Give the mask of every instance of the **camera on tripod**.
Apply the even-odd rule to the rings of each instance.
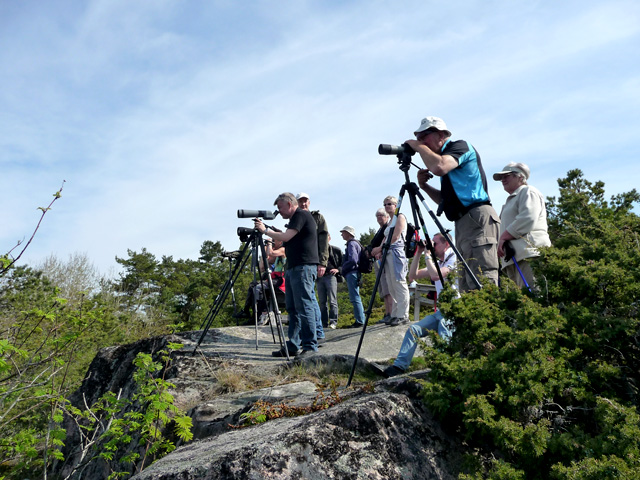
[[[400,155],[404,156],[405,155],[410,157],[414,155],[416,151],[407,144],[405,143],[399,146],[384,144],[380,144],[377,152],[381,155]]]
[[[239,209],[237,212],[237,218],[261,218],[265,220],[274,220],[279,213],[278,210],[271,212],[267,210],[255,210]],[[237,227],[237,234],[242,242],[246,242],[250,239],[253,234],[257,232],[254,228],[244,227]],[[269,227],[276,231],[281,231],[273,227]]]
[[[256,218],[260,217],[266,220],[271,220],[275,219],[279,212],[277,210],[273,212],[266,210],[253,210],[239,209],[237,212],[237,218]]]
[[[238,227],[237,230],[237,234],[241,242],[246,242],[250,239],[254,232],[254,228],[242,227]]]

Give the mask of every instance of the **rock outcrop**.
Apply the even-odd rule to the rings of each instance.
[[[339,389],[332,394],[340,397],[334,406],[301,416],[272,420],[250,427],[232,428],[257,400],[300,406],[311,406],[317,402],[319,393],[315,384],[307,381],[294,381],[272,385],[267,388],[247,388],[239,392],[221,394],[221,378],[231,370],[241,371],[250,378],[270,379],[291,366],[269,354],[274,347],[269,328],[231,327],[211,330],[196,352],[195,347],[200,331],[152,339],[129,345],[104,349],[97,356],[90,367],[82,387],[70,399],[75,406],[90,405],[107,391],[120,392],[123,397],[130,396],[134,389],[132,361],[139,352],[150,353],[159,351],[169,342],[184,343],[184,347],[176,356],[165,377],[177,386],[172,392],[177,405],[189,413],[193,420],[194,439],[135,475],[135,479],[181,479],[185,480],[216,479],[455,479],[463,452],[458,441],[443,432],[419,399],[419,385],[411,376],[405,376],[376,382],[366,389]],[[88,462],[89,452],[74,422],[68,418],[66,425],[68,435],[64,452],[66,461],[58,464],[54,473],[60,478],[97,480],[107,478],[110,472],[107,464],[99,460]],[[351,368],[359,335],[339,330],[327,333],[327,341],[318,354],[304,361],[316,367],[346,372]],[[376,360],[393,357],[397,352],[404,330],[372,327],[365,340],[379,342],[369,348]],[[357,369],[366,369],[370,359],[361,357]],[[131,450],[138,448],[133,440]]]
[[[406,394],[383,392],[358,396],[326,410],[303,416],[269,421],[264,424],[226,433],[182,447],[152,465],[134,478],[140,480],[267,479],[406,479],[454,479],[452,466],[459,462],[457,450],[423,408]]]

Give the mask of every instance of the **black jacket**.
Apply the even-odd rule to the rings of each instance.
[[[329,250],[327,268],[327,272],[332,269],[336,269],[340,270],[342,266],[343,260],[343,254],[340,248],[329,244]],[[343,282],[343,277],[339,273],[335,275],[338,282]]]

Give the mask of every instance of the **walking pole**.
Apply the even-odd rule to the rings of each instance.
[[[512,260],[514,264],[518,271],[525,285],[530,292],[533,292],[529,285],[516,260],[515,255],[515,251],[509,241],[507,241],[503,244],[503,248],[505,253],[505,257]]]

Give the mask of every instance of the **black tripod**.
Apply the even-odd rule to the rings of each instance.
[[[239,228],[238,232],[245,245],[237,257],[235,268],[226,282],[211,307],[200,328],[202,333],[193,352],[194,354],[206,335],[212,323],[222,307],[229,292],[233,290],[233,286],[249,258],[252,258],[252,268],[254,280],[257,284],[259,277],[259,270],[258,265],[261,257],[264,272],[266,273],[264,282],[268,288],[268,292],[264,292],[268,307],[268,311],[274,313],[277,333],[281,347],[285,345],[285,337],[273,282],[270,274],[265,247],[262,235],[258,230],[246,228]],[[254,314],[256,338],[256,350],[258,347],[258,323],[257,300],[254,293]],[[272,322],[270,322],[271,331],[274,343],[276,343],[275,335]],[[287,360],[289,360],[288,351],[287,352]]]
[[[229,263],[229,279],[231,279],[233,275],[233,260],[237,259],[240,255],[240,251],[233,251],[231,252],[226,252],[222,253],[222,256],[228,259]],[[232,301],[234,316],[238,313],[234,290],[232,285],[230,290]],[[238,321],[235,323],[238,325]]]
[[[365,320],[347,385],[349,387],[352,380],[370,316],[378,287],[385,268],[393,268],[393,265],[387,265],[387,253],[390,249],[391,241],[405,193],[408,192],[413,218],[417,229],[421,228],[424,235],[426,244],[437,270],[440,281],[444,284],[444,280],[437,261],[436,255],[421,212],[416,200],[419,199],[455,253],[457,257],[478,288],[482,288],[481,285],[456,247],[434,212],[430,209],[417,185],[410,181],[408,172],[412,164],[411,157],[415,152],[408,145],[404,144],[402,150],[397,154],[399,169],[404,172],[405,182],[401,187],[395,214],[390,225],[390,231],[382,248],[382,259],[367,310]],[[381,145],[378,152],[382,153],[383,147],[389,147]]]

